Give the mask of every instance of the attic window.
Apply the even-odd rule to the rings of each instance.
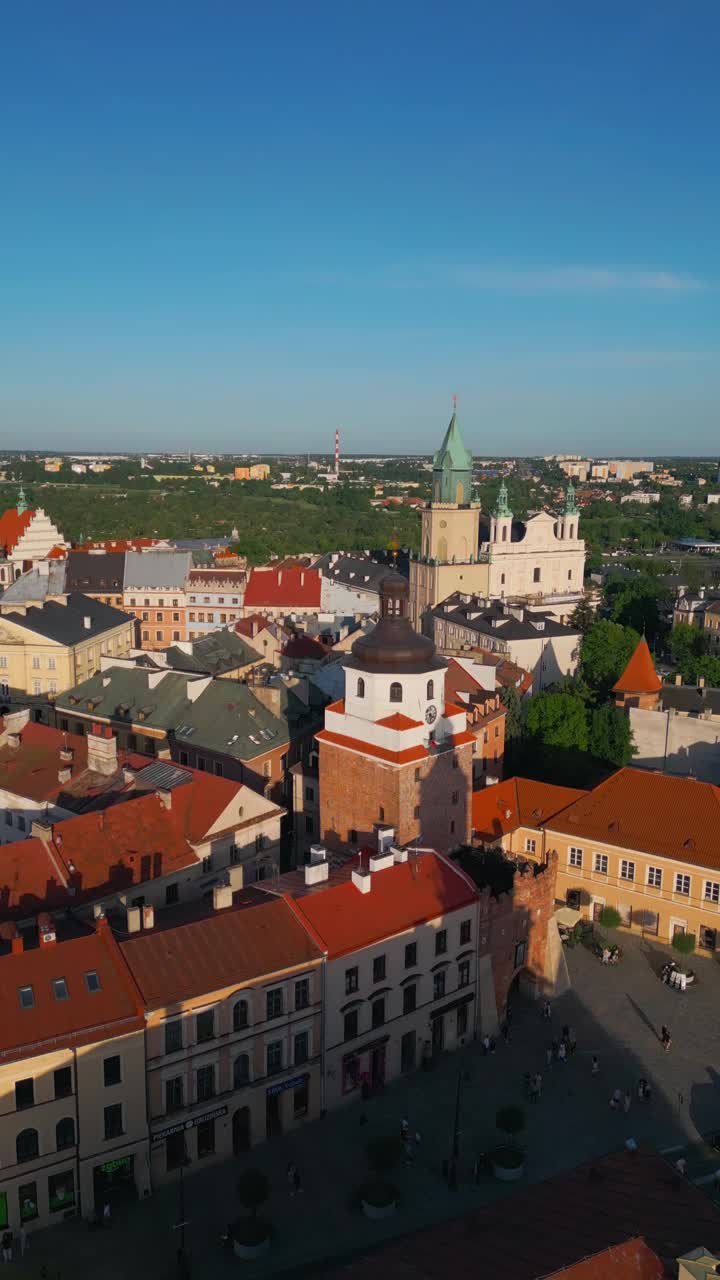
[[[101,989],[101,983],[98,975],[96,971],[89,971],[84,976],[87,989],[89,993],[95,993]]]
[[[52,980],[52,989],[56,1000],[61,1001],[67,1000],[69,998],[69,994],[66,981],[64,978],[60,978]]]
[[[151,716],[155,707],[149,706],[139,708],[138,717],[139,721],[144,721]]]
[[[29,1009],[35,1006],[33,986],[25,986],[18,989],[19,1001],[21,1009]]]
[[[696,848],[694,839],[690,837],[690,838],[686,839],[682,847],[687,850],[693,850]]]
[[[70,695],[68,700],[71,705],[77,705],[81,699],[74,695]]]

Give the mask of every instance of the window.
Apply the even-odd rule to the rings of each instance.
[[[372,1001],[372,1015],[371,1022],[373,1030],[383,1025],[385,1021],[385,998],[383,997]]]
[[[156,612],[156,622],[162,622],[163,620],[163,616],[162,612]]]
[[[305,786],[305,800],[308,802],[313,802],[315,797],[314,788],[311,786]]]
[[[32,656],[32,669],[36,670],[40,669],[40,656]]]
[[[179,887],[178,883],[171,883],[166,886],[165,893],[165,904],[167,906],[176,904],[179,900]]]
[[[39,1139],[37,1130],[33,1129],[25,1129],[18,1134],[16,1140],[16,1156],[17,1164],[38,1158],[39,1153]]]
[[[215,1120],[211,1119],[202,1122],[197,1125],[197,1155],[199,1159],[215,1153]]]
[[[294,1037],[294,1050],[293,1057],[294,1065],[301,1065],[307,1062],[309,1058],[309,1031],[303,1031],[298,1033]]]
[[[104,1073],[104,1081],[105,1087],[115,1086],[121,1082],[121,1060],[119,1055],[115,1055],[104,1059],[103,1065]]]
[[[58,690],[57,689],[57,680],[48,680],[48,690],[47,690],[49,694],[56,694]]]
[[[415,771],[415,782],[418,783],[421,781],[421,772],[420,768],[416,768]]]
[[[361,677],[357,680],[356,695],[359,699],[364,698],[365,694],[365,680]]]
[[[183,1044],[182,1031],[182,1021],[179,1019],[165,1023],[165,1054],[171,1054],[181,1049]]]
[[[160,630],[156,630],[155,635],[156,641],[161,642],[163,639],[163,632]]]
[[[177,631],[173,631],[172,636],[173,641],[179,641],[180,639],[180,632],[176,630]]]
[[[435,938],[435,955],[438,956],[446,953],[447,949],[447,929],[442,929],[437,932]]]
[[[415,820],[420,819],[420,806],[418,805],[414,807],[414,816]]]
[[[75,1205],[74,1173],[72,1169],[48,1176],[48,1199],[50,1212],[66,1212]]]
[[[720,883],[707,880],[704,884],[704,900],[716,904],[720,903]]]
[[[56,1069],[53,1074],[54,1082],[54,1095],[56,1099],[67,1097],[72,1094],[72,1070],[70,1066]]]
[[[394,682],[390,684],[389,699],[391,703],[401,703],[403,699],[402,685],[398,682]]]
[[[385,980],[386,976],[386,958],[384,954],[380,956],[376,956],[373,961],[373,982],[375,983]]]
[[[244,999],[237,1000],[233,1007],[233,1031],[239,1031],[248,1027],[249,1023],[248,1010],[248,1001]]]
[[[461,946],[469,944],[471,940],[471,921],[470,919],[462,921],[460,927],[460,944]]]
[[[0,668],[6,669],[8,664],[6,655],[0,655]]]
[[[596,852],[594,855],[594,871],[597,873],[606,875],[608,872],[608,855]]]
[[[469,985],[470,981],[470,960],[464,960],[459,963],[458,968],[458,987],[465,987]]]
[[[403,988],[403,1014],[406,1015],[414,1012],[416,1008],[416,1004],[417,988],[415,984],[411,983]]]
[[[350,844],[358,844],[358,834],[356,829],[351,829],[349,834]]]
[[[32,693],[36,696],[41,694],[42,690],[42,685],[40,679],[33,679],[32,682]]]
[[[307,814],[309,815],[305,815],[305,830],[306,834],[312,835],[314,832],[314,823],[312,815]]]
[[[34,1105],[34,1080],[31,1078],[26,1078],[15,1082],[15,1103],[17,1111]]]
[[[172,621],[174,622],[178,622],[180,621],[180,617],[179,612],[174,612],[172,616]],[[179,634],[178,637],[179,639]]]
[[[143,611],[142,614],[142,621],[149,621],[149,614],[147,611]]]
[[[249,1054],[243,1053],[236,1058],[233,1065],[233,1085],[236,1089],[245,1086],[249,1081]]]
[[[457,805],[459,801],[459,791],[456,790],[452,792],[451,800],[453,805]]]
[[[345,1013],[343,1027],[343,1037],[345,1041],[355,1038],[358,1034],[358,1010],[354,1009]]]
[[[524,940],[516,944],[514,954],[514,968],[518,968],[524,965],[526,960],[527,943]]]
[[[381,823],[385,821],[385,811],[383,806],[379,806],[378,817]]]
[[[143,630],[142,633],[142,638],[145,642],[149,640],[149,631],[147,630]]]
[[[269,1020],[282,1016],[283,1012],[283,992],[282,988],[274,988],[266,992],[266,1018]]]
[[[345,971],[345,992],[347,996],[358,991],[359,985],[359,974],[358,967],[356,966]]]
[[[113,1139],[123,1135],[124,1131],[123,1122],[123,1109],[122,1104],[117,1103],[104,1108],[104,1132],[105,1140]]]
[[[21,1009],[28,1009],[33,1008],[35,1004],[33,986],[25,986],[18,989],[19,1001]]]
[[[165,1109],[166,1113],[170,1113],[180,1110],[184,1105],[184,1079],[181,1075],[165,1081]]]
[[[38,1218],[37,1193],[37,1186],[35,1182],[20,1185],[18,1189],[18,1196],[21,1224]]]
[[[415,967],[417,963],[417,943],[413,942],[405,945],[405,968],[407,969]]]
[[[57,1001],[63,1001],[69,998],[68,990],[65,978],[53,979],[51,984],[54,996]]]
[[[75,1126],[74,1121],[71,1117],[67,1117],[60,1120],[56,1126],[56,1149],[59,1151],[75,1145]]]
[[[449,828],[450,834],[454,834],[455,830],[455,821],[451,820],[449,824]]]
[[[210,1041],[214,1038],[214,1010],[210,1009],[202,1012],[196,1015],[196,1042],[199,1043]]]
[[[295,982],[295,1010],[306,1008],[310,1005],[310,982],[308,978],[304,978]]]
[[[525,852],[534,854],[536,851],[536,839],[528,837],[525,840]]]
[[[26,821],[25,816],[18,812],[17,819],[17,825],[19,830],[24,831],[26,830]],[[67,998],[67,992],[64,996],[60,996],[56,998]]]
[[[620,878],[629,881],[634,881],[635,875],[635,861],[623,859],[620,864]]]
[[[268,1076],[279,1073],[283,1068],[283,1041],[274,1041],[267,1045],[266,1055]]]
[[[432,700],[434,697],[434,683],[432,679],[427,682],[426,692],[426,696],[427,700]]]
[[[437,1000],[445,995],[446,987],[446,975],[445,970],[441,970],[433,975],[433,999]]]
[[[56,661],[54,657],[49,657],[47,664],[49,670],[56,670]]]
[[[648,866],[647,871],[647,886],[660,889],[662,885],[662,869],[658,867]]]
[[[533,583],[539,583],[541,579],[541,571],[539,567],[535,567],[533,571]]]
[[[687,896],[690,894],[691,886],[691,877],[688,875],[676,872],[674,889],[676,893]]]
[[[196,1076],[196,1097],[198,1102],[203,1102],[208,1100],[215,1096],[215,1068],[214,1064],[207,1064],[197,1069]]]
[[[583,863],[583,849],[575,847],[570,847],[569,852],[569,865],[577,868],[581,868]]]
[[[166,1140],[166,1167],[168,1171],[185,1166],[188,1162],[185,1135],[183,1131],[170,1134]]]

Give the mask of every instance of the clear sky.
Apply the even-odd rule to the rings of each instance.
[[[35,0],[4,6],[0,42],[0,447],[276,450],[330,449],[336,424],[348,450],[420,451],[438,445],[457,391],[467,441],[476,453],[720,451],[720,167],[718,163],[720,6],[716,0],[467,0],[86,0]]]

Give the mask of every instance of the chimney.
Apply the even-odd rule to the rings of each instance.
[[[116,772],[118,767],[117,750],[117,741],[108,725],[99,732],[94,732],[86,736],[87,748],[87,766],[89,770],[109,777]]]
[[[72,770],[67,766],[59,768],[58,773],[58,783],[64,784],[70,781],[72,776]]]
[[[83,624],[85,629],[90,631],[92,624],[92,620],[90,616],[86,615],[83,618]]]
[[[213,910],[218,911],[231,907],[233,902],[233,890],[231,884],[218,884],[213,887]]]
[[[697,683],[698,689],[703,690],[705,686],[705,676],[699,676]]]
[[[22,954],[24,949],[24,942],[23,935],[17,932],[11,939],[11,944],[12,954]]]
[[[371,872],[376,873],[393,866],[395,862],[395,856],[392,847],[389,847],[387,851],[370,856],[369,861],[369,867]]]
[[[136,779],[136,775],[135,770],[128,766],[124,766],[122,772],[123,781],[126,785],[130,785],[134,783]]]
[[[52,839],[52,824],[35,818],[31,823],[31,837],[37,838],[46,843]]]
[[[357,868],[353,868],[351,875],[353,885],[363,894],[371,892],[371,883],[372,879],[371,872],[367,869],[363,868],[360,862]]]
[[[682,686],[682,673],[676,673],[674,682],[676,686]]]
[[[226,875],[228,881],[231,888],[234,892],[244,887],[244,868],[242,864],[238,863],[227,868]]]
[[[158,789],[156,792],[157,797],[165,809],[169,811],[172,807],[172,795],[170,790],[164,789]]]
[[[64,764],[72,764],[74,757],[74,749],[66,744],[64,744],[60,749],[59,753],[61,762]]]
[[[327,880],[329,873],[329,865],[325,848],[317,844],[310,847],[310,862],[304,866],[304,879],[305,885],[313,885]]]
[[[51,922],[45,922],[40,925],[39,934],[40,947],[44,947],[56,944],[57,939],[55,930]]]
[[[144,905],[142,908],[142,919],[143,929],[150,930],[154,927],[154,905]]]
[[[396,863],[406,863],[409,857],[408,850],[396,846],[392,846],[392,851],[395,864]]]
[[[134,906],[126,907],[127,925],[127,933],[136,933],[140,931],[141,925],[141,911],[140,907]]]

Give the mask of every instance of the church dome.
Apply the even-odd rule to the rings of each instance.
[[[407,580],[398,573],[392,572],[383,579],[380,590],[381,598],[381,618],[371,633],[356,640],[352,647],[354,666],[386,671],[421,672],[445,665],[444,661],[436,657],[435,646],[430,638],[420,635],[413,629],[408,615],[409,587]]]

